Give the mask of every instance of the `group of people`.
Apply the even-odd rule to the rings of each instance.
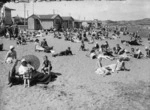
[[[20,78],[21,75],[21,78],[25,78],[23,77],[30,73],[33,74],[30,76],[34,76],[33,80],[34,79],[35,79],[41,82],[42,83],[44,83],[50,81],[51,75],[52,65],[50,59],[49,61],[47,56],[45,56],[43,57],[43,61],[40,74],[38,74],[37,73],[35,78],[35,73],[37,71],[30,63],[30,61],[27,61],[25,58],[21,59],[17,59],[17,51],[16,53],[15,48],[12,44],[10,47],[10,49],[7,53],[5,59],[5,61],[4,62],[9,64],[13,64],[13,65],[10,71],[11,71],[10,73],[11,75],[9,77],[9,86],[12,86],[14,81],[13,79],[16,77],[17,74]],[[21,63],[18,69],[18,70],[17,72],[16,67],[18,63],[19,60]],[[40,75],[40,77],[37,78],[37,76],[38,76]],[[43,78],[44,76],[44,80]]]
[[[95,72],[99,74],[103,74],[104,76],[108,74],[114,73],[116,71],[123,71],[121,70],[129,71],[129,69],[127,69],[125,63],[130,60],[131,57],[137,58],[139,59],[143,57],[144,55],[139,48],[133,49],[135,48],[131,48],[131,51],[128,50],[120,46],[120,44],[116,44],[116,46],[111,48],[107,40],[105,43],[100,45],[99,45],[97,41],[95,44],[92,48],[90,52],[87,56],[91,58],[92,59],[97,59],[97,68]],[[88,50],[85,46],[85,42],[89,42],[87,43],[92,44],[96,41],[95,40],[103,39],[101,36],[104,36],[104,40],[105,39],[112,39],[108,37],[109,32],[113,32],[112,36],[119,36],[120,34],[120,30],[117,28],[114,29],[116,30],[112,30],[107,27],[103,28],[101,28],[100,31],[88,30],[68,30],[64,31],[64,34],[65,40],[69,40],[73,42],[75,42],[75,41],[74,37],[71,36],[75,35],[72,33],[77,33],[77,38],[81,43],[80,49],[78,49],[84,51]],[[17,75],[24,77],[25,74],[26,76],[26,73],[34,73],[37,71],[31,64],[25,60],[27,59],[21,59],[21,64],[18,70],[18,72],[16,72],[16,62],[18,62],[17,57],[17,53],[14,46],[10,46],[10,50],[7,53],[5,60],[6,63],[11,63],[15,62],[13,66],[13,72],[10,72],[14,74],[14,70]],[[47,42],[45,38],[40,42],[37,38],[35,41],[35,51],[43,51],[47,53],[52,53],[52,57],[61,56],[68,56],[73,55],[73,53],[70,47],[69,47],[65,50],[58,53],[55,53],[54,49],[53,51],[53,46],[50,47]],[[43,73],[36,76],[36,79],[40,79],[40,81],[44,81],[37,77],[39,75],[43,75],[42,77],[46,77],[46,79],[50,80],[50,76],[52,68],[52,65],[47,56],[44,56],[42,66],[40,73]],[[118,61],[114,64],[108,65],[106,66],[102,65],[103,58],[111,61],[116,59]],[[149,47],[145,47],[146,54],[145,56],[149,58],[150,58],[150,49]],[[22,40],[21,38],[20,40],[18,36],[18,44],[23,42]],[[9,83],[11,87],[13,83],[12,78],[9,82]],[[91,42],[88,38],[87,35],[91,35]],[[138,39],[137,34],[133,36],[137,39]],[[55,32],[54,31],[54,36],[56,36],[55,34],[57,33]],[[59,34],[59,33],[57,34],[58,36]],[[116,38],[114,37],[113,37],[111,38]],[[15,76],[13,75],[12,75],[10,76]],[[47,75],[49,76],[45,76],[45,75]]]

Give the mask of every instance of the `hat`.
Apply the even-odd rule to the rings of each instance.
[[[10,47],[10,50],[15,48],[12,44]]]
[[[23,59],[20,61],[23,62],[27,60]]]

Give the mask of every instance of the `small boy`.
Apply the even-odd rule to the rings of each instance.
[[[52,69],[51,61],[49,61],[47,56],[46,55],[43,57],[44,63],[43,61],[41,72],[43,72],[45,74],[50,74],[50,73]]]

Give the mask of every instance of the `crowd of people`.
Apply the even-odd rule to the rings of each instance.
[[[89,52],[86,56],[90,57],[92,59],[97,59],[97,67],[95,72],[98,74],[106,75],[121,71],[128,71],[131,69],[127,69],[125,63],[131,59],[132,57],[135,58],[140,59],[144,57],[149,58],[150,58],[150,47],[145,46],[145,50],[146,54],[145,56],[140,49],[132,47],[131,50],[122,47],[120,44],[124,45],[125,44],[126,46],[133,45],[142,44],[142,40],[140,36],[138,31],[133,33],[129,33],[127,28],[126,27],[118,28],[119,27],[111,28],[107,26],[106,26],[98,29],[93,28],[87,29],[67,29],[62,31],[64,32],[59,32],[55,30],[53,30],[54,38],[56,38],[61,39],[63,36],[65,41],[70,41],[72,42],[81,44],[79,51],[85,51],[83,52],[89,51]],[[39,37],[41,37],[37,35],[46,36],[48,36],[50,32],[46,31],[31,32],[24,30],[25,31],[20,31],[17,25],[12,30],[9,28],[13,28],[11,26],[7,29],[6,30],[6,34],[4,35],[7,39],[8,36],[10,39],[10,41],[13,37],[16,41],[17,45],[23,45],[27,43],[29,41],[35,42],[35,51],[42,51],[48,53],[52,53],[52,57],[61,56],[71,56],[74,54],[73,53],[70,46],[66,50],[56,53],[55,52],[53,46],[49,46],[45,38],[40,42],[38,38]],[[18,70],[18,72],[16,72],[16,66],[18,61],[17,56],[17,52],[15,51],[15,47],[11,45],[9,50],[6,55],[5,60],[5,62],[9,64],[13,62],[13,67],[11,73],[10,71],[10,76],[15,77],[14,73],[16,73],[20,78],[20,76],[25,79],[31,78],[29,77],[26,78],[27,73],[34,73],[37,71],[31,64],[24,59],[21,59],[21,64]],[[47,56],[44,56],[42,66],[40,73],[40,75],[38,72],[37,76],[32,76],[33,80],[35,78],[39,80],[40,80],[40,82],[46,83],[51,80],[50,79],[52,67],[51,61],[49,61]],[[127,35],[131,37],[130,41],[121,40],[121,42],[117,44],[116,45],[115,47],[111,47],[108,42],[109,40],[113,40],[120,39],[120,34]],[[103,59],[106,59],[111,61],[113,60],[117,60],[115,64],[108,65],[104,66],[102,63]],[[92,49],[87,49],[85,43],[86,41],[89,45],[93,45]],[[9,78],[9,85],[13,86],[12,79],[12,78]],[[105,40],[105,43],[99,45],[98,41],[103,41],[101,40]],[[27,80],[23,83],[27,83],[26,82],[30,85]],[[150,39],[150,35],[148,39],[149,40]],[[42,80],[41,78],[42,75]]]

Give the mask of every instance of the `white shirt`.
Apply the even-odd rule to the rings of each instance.
[[[28,72],[28,67],[26,67],[22,65],[21,64],[18,70],[19,74],[22,75],[23,75]]]

